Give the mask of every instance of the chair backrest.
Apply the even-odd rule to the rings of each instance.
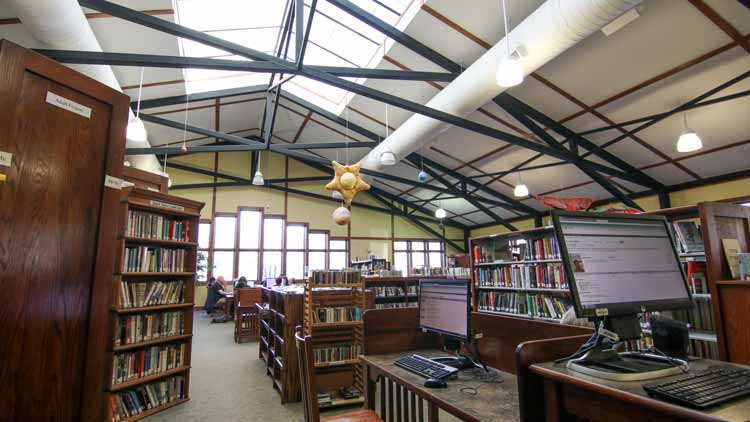
[[[320,422],[320,418],[317,395],[317,386],[315,380],[314,362],[312,346],[312,337],[308,336],[302,337],[301,326],[298,326],[295,336],[295,340],[297,348],[300,375],[302,396],[304,409],[305,422]]]
[[[235,303],[239,306],[254,307],[255,303],[261,303],[262,299],[261,298],[262,293],[260,287],[255,287],[251,288],[241,288],[235,289]]]

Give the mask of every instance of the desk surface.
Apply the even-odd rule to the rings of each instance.
[[[425,379],[413,373],[398,367],[394,365],[395,360],[407,354],[417,354],[427,357],[446,356],[446,353],[435,350],[417,350],[406,352],[377,355],[366,355],[361,357],[362,361],[380,371],[386,376],[407,386],[421,396],[434,403],[442,409],[465,420],[472,421],[515,422],[519,421],[519,414],[517,381],[515,375],[498,370],[503,380],[503,383],[486,383],[479,381],[460,371],[458,379],[447,381],[449,388],[441,389],[430,389],[423,387]],[[465,392],[472,387],[477,389],[477,395]]]
[[[750,422],[750,397],[733,401],[723,405],[703,411],[699,411],[651,398],[647,395],[642,385],[659,381],[666,381],[672,378],[677,378],[682,375],[662,378],[657,380],[624,382],[611,381],[593,377],[572,371],[566,368],[564,364],[555,364],[550,362],[541,364],[531,365],[530,370],[535,374],[595,391],[616,396],[623,396],[646,407],[663,410],[673,409],[678,413],[694,413],[696,418],[707,415],[720,419],[731,421]],[[724,365],[728,363],[709,360],[697,360],[690,362],[691,371],[702,371],[713,365]]]

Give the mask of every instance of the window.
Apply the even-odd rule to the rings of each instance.
[[[262,266],[263,264],[262,274],[262,278],[277,277],[284,273],[282,258],[284,234],[284,222],[283,217],[264,217],[263,224],[263,243]]]
[[[325,270],[327,267],[327,256],[328,234],[325,232],[315,232],[311,231],[308,235],[308,271],[317,270]]]
[[[239,237],[238,266],[237,277],[245,276],[248,281],[259,282],[259,268],[260,248],[261,230],[262,212],[257,209],[243,209],[241,208],[239,212]]]
[[[297,279],[303,279],[305,276],[305,255],[307,235],[307,226],[303,224],[287,224],[286,229],[286,269],[285,273],[287,277]]]
[[[435,268],[440,268],[444,267],[444,257],[445,255],[444,242],[438,241],[412,240],[401,240],[393,242],[394,258],[393,269],[402,271],[402,274],[409,275],[413,269],[426,267]]]
[[[348,241],[346,240],[333,239],[329,241],[329,269],[334,270],[339,270],[345,268],[349,266],[348,251]]]
[[[208,260],[210,244],[210,239],[211,223],[206,221],[202,221],[199,223],[198,238],[198,247],[196,269],[196,278],[198,282],[206,282],[208,275]]]
[[[236,229],[236,223],[237,217],[233,214],[217,214],[214,219],[213,251],[212,268],[212,276],[217,277],[223,276],[228,282],[234,280],[235,253]]]

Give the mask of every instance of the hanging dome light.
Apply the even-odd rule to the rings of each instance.
[[[420,182],[424,182],[427,180],[428,176],[428,174],[423,170],[419,172],[418,177],[418,181]]]
[[[387,149],[381,153],[380,160],[380,164],[381,164],[385,166],[392,166],[396,164],[396,158],[393,152],[392,152],[388,149]]]
[[[529,195],[529,190],[527,186],[523,183],[519,183],[515,186],[514,191],[514,196],[517,197],[525,197]]]
[[[676,148],[678,152],[691,152],[696,151],[702,148],[702,141],[696,132],[688,128],[685,128],[678,139]]]
[[[265,182],[264,183],[264,179],[263,175],[260,170],[257,170],[254,175],[253,179],[252,180],[252,185],[259,186],[263,186]]]
[[[523,82],[524,75],[523,70],[518,60],[511,55],[500,60],[496,74],[496,82],[498,86],[507,88],[519,85]]]
[[[439,207],[435,212],[435,217],[439,219],[444,219],[447,215],[447,214],[446,210],[441,207]]]
[[[128,139],[142,142],[147,140],[147,135],[145,127],[142,120],[138,117],[133,117],[135,118],[130,119],[127,126],[126,137]]]

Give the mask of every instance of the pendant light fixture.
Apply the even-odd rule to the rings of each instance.
[[[525,197],[529,195],[529,190],[526,184],[523,183],[521,179],[520,172],[518,172],[517,175],[517,182],[514,189],[514,196],[517,197]]]
[[[393,152],[386,146],[384,150],[380,156],[380,164],[384,166],[392,166],[396,164],[396,158]],[[386,104],[385,109],[385,138],[388,139],[388,131],[389,127],[388,123],[388,104]]]
[[[164,156],[164,162],[163,166],[162,175],[163,176],[167,178],[167,185],[169,189],[171,186],[171,178],[167,171],[167,164],[168,156],[166,153]]]
[[[501,3],[504,23],[506,44],[506,55],[500,59],[496,72],[496,82],[498,86],[507,88],[522,84],[524,76],[523,69],[519,62],[519,54],[510,50],[509,27],[507,15],[507,9],[506,0],[502,0]]]
[[[263,186],[265,183],[263,175],[261,171],[260,170],[261,156],[262,152],[258,152],[257,166],[256,171],[253,177],[252,181],[252,185],[259,186]]]
[[[147,140],[147,135],[145,127],[142,120],[139,117],[140,106],[143,82],[144,68],[142,67],[141,71],[137,105],[135,116],[129,120],[126,131],[126,138],[136,141],[143,142]]]
[[[682,132],[678,139],[677,143],[676,148],[678,152],[691,152],[699,150],[703,147],[702,141],[695,131],[694,131],[687,126],[686,114],[687,113],[683,112],[683,119],[684,127]]]
[[[447,215],[447,213],[445,209],[443,209],[442,204],[441,202],[438,203],[438,207],[435,211],[435,217],[441,220],[445,218]]]

